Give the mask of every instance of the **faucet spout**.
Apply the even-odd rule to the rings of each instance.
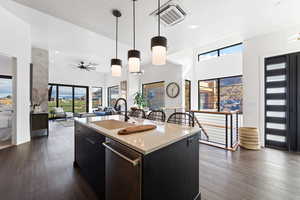
[[[117,108],[120,101],[123,101],[125,105],[125,122],[126,122],[131,118],[128,117],[127,102],[125,98],[121,98],[117,99],[117,100],[114,107],[116,111],[118,108]]]

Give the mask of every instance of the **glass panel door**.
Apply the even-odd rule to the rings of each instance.
[[[87,112],[87,98],[88,100],[87,95],[88,97],[87,92],[87,88],[74,87],[74,113],[80,113]]]
[[[65,112],[73,112],[73,88],[69,86],[58,86],[58,107],[62,107],[64,111]]]

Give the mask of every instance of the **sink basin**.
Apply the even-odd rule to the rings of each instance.
[[[135,126],[134,124],[122,121],[116,120],[101,120],[103,121],[99,121],[91,122],[96,125],[104,128],[110,130],[124,128]]]

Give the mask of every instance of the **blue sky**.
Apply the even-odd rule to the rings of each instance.
[[[7,97],[8,95],[12,95],[12,80],[10,79],[6,79],[0,78],[0,98]]]

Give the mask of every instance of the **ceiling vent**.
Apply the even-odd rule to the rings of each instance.
[[[186,13],[181,6],[180,6],[178,1],[170,0],[172,1],[169,1],[163,5],[162,5],[160,9],[161,21],[165,26],[173,26],[181,22],[185,19],[186,15]],[[158,13],[158,10],[156,10],[149,15],[157,17]]]

